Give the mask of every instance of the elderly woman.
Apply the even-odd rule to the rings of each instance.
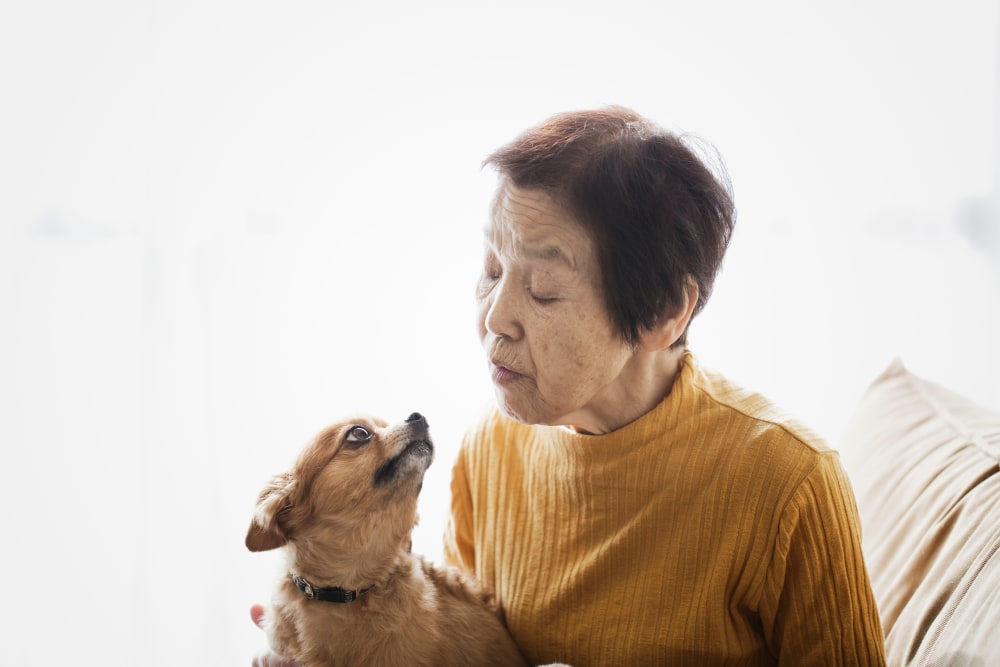
[[[486,159],[500,174],[485,239],[485,259],[478,287],[479,329],[498,403],[467,435],[453,470],[452,514],[446,541],[446,557],[496,589],[515,640],[531,664],[560,661],[575,665],[883,665],[883,637],[860,546],[859,521],[850,485],[834,451],[759,395],[743,390],[703,366],[686,347],[687,325],[706,303],[734,226],[734,208],[729,190],[683,140],[624,108],[560,114],[529,130]]]
[[[860,546],[859,520],[851,488],[834,450],[759,395],[744,390],[701,365],[686,347],[687,325],[706,303],[733,229],[734,209],[730,192],[685,141],[631,111],[618,107],[558,115],[527,131],[485,161],[500,173],[485,240],[485,259],[478,287],[479,329],[498,403],[469,431],[453,468],[451,517],[445,547],[447,559],[496,589],[514,639],[532,665],[559,661],[579,667],[594,665],[884,665],[883,637]]]

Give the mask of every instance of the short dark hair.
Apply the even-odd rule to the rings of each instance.
[[[529,129],[487,157],[483,164],[496,168],[501,178],[519,188],[544,190],[591,234],[597,251],[605,300],[612,319],[625,343],[637,345],[643,332],[651,329],[683,303],[683,291],[688,275],[698,285],[699,295],[694,314],[700,312],[708,298],[733,231],[735,214],[731,187],[721,159],[709,145],[699,146],[694,139],[669,132],[629,109],[616,106],[601,109],[560,113]],[[675,345],[686,344],[686,330]],[[706,164],[713,158],[716,174]]]

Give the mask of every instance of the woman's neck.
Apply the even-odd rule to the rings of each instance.
[[[599,401],[594,401],[584,409],[570,415],[560,424],[575,432],[583,434],[605,434],[615,431],[647,414],[663,401],[670,392],[681,369],[685,348],[679,347],[652,351],[638,349],[622,369],[615,381],[601,393]]]

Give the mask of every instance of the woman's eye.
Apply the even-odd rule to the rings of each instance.
[[[364,443],[371,439],[373,435],[369,430],[361,426],[354,426],[349,431],[346,438],[346,441],[352,443]]]
[[[491,253],[487,255],[484,261],[483,268],[483,278],[492,281],[499,279],[502,274],[502,268],[496,256]]]
[[[556,297],[552,297],[544,296],[537,294],[529,288],[528,292],[531,298],[537,303],[541,305],[546,305],[551,304],[557,301],[559,299]]]
[[[478,298],[485,298],[493,288],[501,276],[500,272],[486,268],[483,271],[476,285],[476,293]]]

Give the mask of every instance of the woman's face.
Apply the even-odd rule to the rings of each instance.
[[[618,423],[632,378],[633,349],[625,344],[613,326],[605,306],[595,248],[590,235],[543,191],[501,184],[486,232],[486,250],[482,275],[477,290],[480,338],[486,353],[499,406],[509,416],[524,423],[572,426],[584,432],[605,432]]]

